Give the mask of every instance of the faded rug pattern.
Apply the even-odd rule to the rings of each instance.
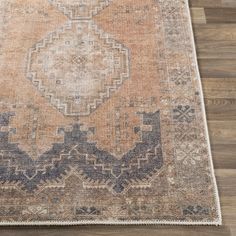
[[[213,169],[209,145],[201,86],[196,61],[187,1],[176,0],[0,0],[0,208],[0,224],[50,224],[117,223],[220,224],[221,220],[218,196]]]

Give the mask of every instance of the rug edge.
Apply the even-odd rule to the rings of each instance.
[[[34,221],[30,222],[24,221],[20,222],[14,221],[16,222],[0,222],[0,226],[66,226],[93,225],[166,225],[187,226],[192,226],[196,225],[203,226],[221,226],[222,222],[220,218],[216,221],[169,221],[165,220],[161,221],[157,220],[143,221],[40,221]]]
[[[190,0],[185,0],[187,11],[189,26],[191,41],[192,43],[193,53],[197,75],[198,84],[200,89],[201,105],[202,110],[203,114],[204,126],[208,149],[209,158],[208,159],[210,167],[212,180],[213,181],[214,189],[213,188],[214,194],[215,202],[218,220],[219,218],[220,225],[222,225],[222,216],[220,200],[218,187],[216,179],[215,171],[213,162],[213,158],[211,149],[211,145],[210,141],[209,132],[207,121],[206,110],[204,98],[202,82],[200,74],[199,66],[197,58],[196,43],[195,45],[194,33],[192,23],[192,22],[189,1]]]

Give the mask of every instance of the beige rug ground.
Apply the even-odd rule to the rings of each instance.
[[[221,224],[221,214],[209,143],[201,84],[197,64],[189,11],[187,0],[11,0],[0,0],[0,182],[0,225],[38,224],[202,224],[217,225]]]

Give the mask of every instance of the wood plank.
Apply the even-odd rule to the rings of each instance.
[[[236,78],[203,78],[201,79],[205,98],[216,99],[220,99],[218,98],[227,99],[228,103],[223,102],[223,104],[219,104],[217,103],[221,101],[223,100],[218,100],[218,102],[216,101],[215,105],[222,105],[220,106],[230,105],[229,102],[230,102],[234,105],[233,100],[229,100],[232,99],[236,99]]]
[[[205,8],[205,12],[207,23],[236,23],[236,8]]]
[[[234,99],[228,98],[230,99],[224,98],[205,98],[205,105],[207,113],[207,116],[208,120],[219,120],[223,121],[232,120],[236,120],[236,108],[235,110],[236,104],[236,99]],[[207,92],[205,92],[206,96],[209,96]]]
[[[224,7],[229,8],[235,8],[236,6],[236,1],[234,0],[189,0],[190,4],[190,6],[195,7],[203,7],[220,8]]]
[[[236,187],[235,189],[236,183],[236,170],[234,169],[228,170],[230,169],[216,169],[215,172],[218,184],[221,186],[220,189],[220,190],[222,197],[236,197]],[[236,204],[235,206],[235,211],[236,209]]]
[[[198,60],[199,64],[201,77],[210,78],[236,78],[236,67],[235,60],[225,59],[200,59]]]
[[[206,24],[206,19],[205,15],[204,8],[191,8],[190,11],[191,9],[192,22],[195,24]]]
[[[234,169],[229,170],[224,169],[220,169],[215,171],[220,194],[221,196],[221,202],[223,217],[223,224],[229,226],[231,230],[231,235],[234,236],[236,232],[236,216],[235,218],[236,210],[236,187],[235,189],[236,183],[236,170]]]
[[[236,120],[232,121],[208,121],[208,125],[210,133],[210,139],[212,144],[227,144],[236,145],[236,128],[235,130],[236,124]]]
[[[236,7],[236,1],[234,0],[221,0],[221,3],[222,7]]]
[[[217,24],[213,23],[211,24],[199,24],[194,25],[194,34],[196,41],[200,44],[204,41],[212,41],[210,42],[219,41],[223,41],[227,43],[227,41],[235,41],[236,39],[236,24]]]
[[[64,235],[73,236],[112,236],[125,236],[142,236],[146,235],[151,236],[181,236],[185,235],[198,236],[229,236],[231,235],[229,227],[225,226],[220,227],[198,226],[191,227],[189,226],[177,226],[179,227],[173,226],[79,226],[75,227],[60,227],[62,228],[54,227],[39,227],[41,228],[33,227],[9,229],[4,229],[2,236],[49,236],[66,236]]]
[[[190,0],[192,1],[188,1],[190,2],[190,6],[193,7],[216,7],[214,8],[218,7],[222,7],[222,3],[221,0]]]
[[[212,154],[213,158],[214,166],[216,169],[236,169],[236,160],[235,162],[236,156],[236,145],[234,144],[214,144],[216,145],[211,145],[212,150]]]
[[[196,40],[196,43],[198,55],[198,59],[215,59],[219,58],[224,59],[235,59],[236,62],[236,40],[234,41],[212,41],[204,40],[202,41]]]

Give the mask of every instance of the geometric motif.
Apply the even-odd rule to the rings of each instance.
[[[174,114],[173,119],[178,121],[179,122],[185,122],[190,123],[195,117],[194,112],[195,112],[193,108],[192,108],[188,105],[182,106],[184,105],[178,105],[174,110],[173,108],[173,112]]]
[[[9,124],[9,119],[13,114],[5,113],[0,114],[0,130],[5,127],[4,131],[0,132],[0,148],[1,152],[0,159],[1,166],[0,171],[0,182],[13,182],[20,184],[21,188],[29,192],[35,191],[40,184],[62,178],[62,176],[66,176],[72,169],[80,174],[84,178],[88,185],[92,182],[94,188],[94,183],[97,183],[97,188],[103,185],[116,193],[120,193],[129,187],[141,185],[145,185],[146,181],[163,166],[160,138],[160,133],[159,112],[153,113],[143,113],[143,125],[148,125],[152,127],[150,130],[142,131],[142,141],[136,144],[134,148],[129,151],[119,160],[114,156],[105,151],[98,149],[95,144],[87,142],[87,132],[80,130],[80,125],[74,125],[72,131],[64,131],[65,134],[64,143],[54,144],[52,148],[43,154],[36,160],[31,159],[31,157],[19,148],[17,144],[12,144],[8,143],[9,130],[6,128]]]
[[[81,208],[77,208],[76,211],[76,215],[99,215],[101,213],[99,209],[97,209],[94,207],[79,207]]]
[[[183,124],[179,124],[175,129],[175,136],[176,140],[183,141],[192,141],[197,139],[197,128],[192,127],[182,123]]]
[[[27,70],[27,77],[37,88],[41,94],[49,100],[51,104],[66,115],[73,116],[77,115],[84,116],[88,115],[107,99],[118,89],[129,76],[128,51],[123,45],[112,39],[109,35],[105,33],[92,21],[80,21],[78,22],[70,22],[53,32],[37,43],[29,50]]]
[[[198,162],[201,161],[201,156],[202,149],[196,148],[198,145],[198,144],[188,141],[190,142],[183,142],[179,144],[180,148],[176,150],[176,159],[185,165],[195,165],[197,161]]]
[[[173,68],[171,72],[172,75],[171,80],[177,85],[185,85],[190,81],[191,81],[190,75],[191,76],[189,71],[187,67],[186,68],[180,67],[175,67],[177,68]]]
[[[85,20],[90,19],[100,11],[106,7],[108,6],[111,1],[111,0],[62,0],[47,0],[54,6],[55,6],[61,11],[68,17],[71,19],[76,20]]]
[[[203,207],[198,205],[194,206],[189,206],[184,209],[183,212],[184,215],[208,215],[209,213],[209,209]]]
[[[70,151],[70,155],[82,155],[80,165],[78,165],[77,170],[84,176],[91,181],[96,181],[100,186],[102,182],[109,186],[117,193],[123,192],[132,183],[133,186],[140,184],[144,186],[147,180],[162,167],[163,163],[160,139],[160,134],[159,111],[154,113],[143,113],[143,125],[150,125],[152,128],[146,131],[142,131],[142,137],[141,142],[137,143],[135,147],[123,155],[121,159],[118,159],[114,156],[102,150],[97,150],[94,146],[93,149],[89,148],[84,151],[85,147],[77,146]]]

